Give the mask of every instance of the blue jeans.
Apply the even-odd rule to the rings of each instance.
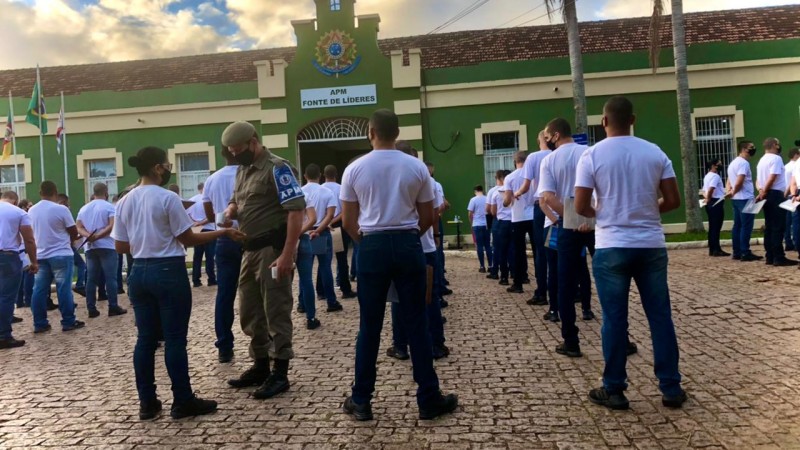
[[[659,382],[659,388],[664,395],[673,396],[680,394],[681,376],[678,369],[679,353],[675,330],[671,315],[671,308],[667,278],[668,256],[665,248],[640,249],[636,248],[610,248],[596,250],[593,260],[594,276],[603,313],[603,323],[601,331],[605,368],[603,376],[604,387],[611,393],[618,393],[626,390],[626,371],[628,332],[628,298],[631,280],[635,281],[640,294],[642,305],[651,330],[654,358],[654,370]]]
[[[35,277],[35,281],[31,307],[33,315],[35,329],[41,329],[49,325],[47,317],[47,300],[49,296],[51,283],[55,278],[59,310],[62,318],[61,322],[62,328],[74,325],[76,318],[74,312],[75,307],[71,288],[75,256],[59,256],[39,260],[39,270]]]
[[[335,291],[332,269],[333,249],[332,237],[330,231],[326,230],[319,235],[316,239],[324,239],[326,242],[326,253],[315,256],[318,262],[318,275],[322,284],[323,293],[329,306],[337,304],[337,297]],[[312,289],[312,296],[314,291]]]
[[[426,264],[433,268],[434,273],[433,277],[432,296],[431,302],[426,307],[428,331],[430,335],[432,344],[438,346],[444,345],[445,341],[440,302],[439,298],[436,293],[440,292],[437,288],[438,283],[436,276],[441,269],[436,251],[429,253],[425,253]],[[400,349],[407,350],[408,344],[408,339],[404,328],[400,322],[400,308],[398,303],[392,303],[391,308],[392,329],[393,343],[394,347]]]
[[[216,340],[215,345],[218,349],[226,351],[233,349],[234,341],[232,330],[234,319],[234,307],[242,258],[242,245],[228,238],[222,237],[217,240],[215,257],[217,268],[217,291],[215,307],[215,322]]]
[[[800,208],[789,214],[792,218],[791,227],[793,237],[793,241],[795,244],[795,249],[800,255]]]
[[[545,245],[544,224],[546,216],[537,202],[534,206],[533,233],[534,257],[534,267],[536,283],[535,295],[543,297],[547,295],[548,283],[548,269],[546,249]]]
[[[215,257],[217,240],[213,240],[203,245],[194,247],[193,264],[193,271],[192,276],[193,282],[196,286],[201,283],[202,267],[203,256],[205,256],[206,262],[206,272],[209,285],[217,284],[217,281],[215,271]]]
[[[309,235],[303,233],[300,237],[296,264],[299,278],[299,305],[305,309],[306,319],[311,320],[316,317],[315,288],[313,281],[313,267],[314,255],[313,255]]]
[[[35,279],[35,275],[28,271],[23,271],[22,276],[22,281],[20,285],[17,302],[17,307],[31,306],[33,289]]]
[[[75,289],[81,289],[85,288],[86,283],[87,271],[87,266],[84,260],[80,254],[77,250],[73,249],[74,255],[73,254],[76,278]]]
[[[355,367],[355,382],[352,389],[353,401],[358,404],[370,403],[374,391],[376,376],[376,366],[389,286],[394,282],[398,295],[398,320],[409,339],[414,379],[418,386],[417,401],[419,406],[426,406],[439,395],[439,382],[433,364],[431,339],[427,329],[427,319],[425,299],[426,281],[426,263],[418,233],[398,233],[371,234],[363,237],[360,244],[358,263],[360,326],[356,344]]]
[[[493,225],[494,243],[496,251],[495,255],[496,266],[502,279],[508,279],[509,276],[510,254],[512,247],[512,228],[510,220],[499,220]]]
[[[352,240],[353,244],[353,250],[351,258],[350,267],[350,278],[356,278],[357,272],[357,262],[358,256],[359,244]]]
[[[101,280],[105,280],[105,288],[109,304],[109,308],[118,306],[117,292],[118,292],[116,275],[117,257],[115,250],[107,249],[94,249],[86,251],[87,265],[86,298],[88,310],[96,310],[96,303],[97,287]]]
[[[559,286],[558,279],[559,255],[557,249],[546,247],[546,260],[548,268],[548,290],[549,312],[559,312]],[[550,226],[544,229],[546,233]]]
[[[157,398],[154,372],[155,368],[155,352],[160,332],[163,331],[165,342],[165,362],[172,385],[174,404],[182,403],[192,397],[188,366],[188,357],[186,348],[188,328],[192,305],[191,289],[184,258],[179,256],[170,258],[141,258],[134,261],[128,281],[129,298],[134,310],[138,336],[133,357],[137,389],[140,401],[144,402],[151,401]]]
[[[749,200],[732,200],[734,212],[734,222],[732,230],[732,248],[734,257],[740,257],[750,253],[750,241],[752,232],[754,225],[755,215],[741,212]]]
[[[486,226],[479,226],[472,228],[480,265],[481,268],[485,268],[484,259],[484,253],[486,253],[487,262],[490,268],[493,266],[493,257],[489,232]]]
[[[15,302],[19,293],[19,288],[22,281],[22,263],[18,254],[6,254],[4,253],[0,255],[0,339],[8,339],[12,338],[12,319],[14,311]]]
[[[569,348],[579,345],[578,329],[576,325],[576,317],[574,301],[579,292],[579,284],[582,291],[589,287],[588,270],[583,248],[594,249],[594,232],[582,233],[574,230],[561,228],[558,235],[558,248],[557,252],[558,308],[564,342]],[[590,309],[589,305],[585,303],[582,305],[584,310]],[[582,303],[589,299],[581,295]]]

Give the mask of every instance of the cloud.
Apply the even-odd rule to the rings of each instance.
[[[794,2],[790,0],[683,0],[683,13],[732,9],[738,9],[782,5]],[[597,19],[614,19],[618,18],[650,16],[652,12],[652,1],[609,0],[605,5],[595,10],[595,15]],[[671,11],[671,2],[668,0],[664,0],[665,12],[668,15]]]

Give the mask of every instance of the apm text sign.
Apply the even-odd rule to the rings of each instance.
[[[310,109],[351,106],[377,104],[376,85],[362,85],[330,88],[310,89],[301,90],[301,105],[302,109]]]

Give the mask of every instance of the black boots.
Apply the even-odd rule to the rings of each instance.
[[[285,359],[275,359],[274,367],[272,372],[266,380],[254,393],[254,398],[259,399],[267,399],[275,396],[288,390],[290,386],[288,379],[289,360]]]
[[[232,379],[228,381],[229,385],[236,388],[241,388],[260,385],[268,379],[270,375],[270,362],[269,357],[255,360],[254,365],[243,373],[238,379]]]

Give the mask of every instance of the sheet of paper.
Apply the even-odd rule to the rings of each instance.
[[[799,204],[800,203],[793,201],[792,198],[781,203],[779,206],[787,211],[794,212],[797,208]]]
[[[763,200],[756,203],[754,199],[750,199],[742,211],[743,213],[752,214],[758,214],[761,210],[766,202],[766,200]]]
[[[700,199],[699,202],[699,206],[700,208],[704,208],[707,204],[706,200],[704,199]]]
[[[720,197],[716,202],[714,202],[712,206],[716,206],[724,201],[724,197]]]
[[[591,230],[595,229],[596,222],[594,218],[587,218],[578,214],[575,210],[574,202],[574,198],[569,198],[564,201],[564,207],[563,228],[576,230],[582,225],[587,225]]]

